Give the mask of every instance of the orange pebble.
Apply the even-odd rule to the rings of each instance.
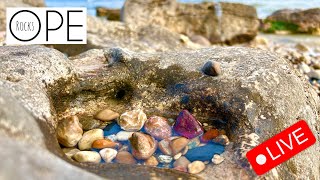
[[[219,137],[219,130],[215,129],[211,129],[209,130],[205,133],[203,135],[201,138],[202,141],[209,141],[217,137],[218,135]]]
[[[108,139],[97,139],[99,140],[95,140],[92,144],[92,148],[98,149],[109,148],[113,148],[117,146],[117,143],[114,142]]]

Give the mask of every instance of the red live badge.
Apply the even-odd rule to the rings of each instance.
[[[259,176],[267,172],[276,166],[282,163],[302,151],[314,144],[316,142],[316,138],[312,133],[306,122],[304,120],[300,120],[300,121],[288,128],[266,141],[249,151],[246,155],[247,158],[254,170]]]

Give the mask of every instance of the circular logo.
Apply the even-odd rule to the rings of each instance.
[[[22,10],[17,12],[11,17],[9,27],[11,33],[17,40],[25,42],[30,41],[36,38],[40,32],[41,28],[41,23],[39,17],[33,12],[29,10]]]

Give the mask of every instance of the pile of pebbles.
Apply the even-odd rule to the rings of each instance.
[[[158,116],[152,116],[148,118],[142,110],[138,109],[126,112],[121,115],[109,109],[105,109],[97,113],[94,118],[98,120],[111,122],[103,129],[92,129],[84,132],[77,116],[72,116],[60,121],[56,131],[58,140],[61,145],[63,151],[67,157],[81,163],[117,163],[134,164],[152,166],[162,168],[172,168],[181,171],[196,174],[204,170],[207,164],[211,163],[218,164],[222,163],[224,159],[220,154],[224,153],[225,146],[229,144],[229,140],[225,133],[226,131],[213,128],[205,130],[192,114],[186,110],[181,111],[176,120],[166,118]]]

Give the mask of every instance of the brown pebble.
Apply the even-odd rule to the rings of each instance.
[[[77,116],[72,116],[68,118],[61,120],[58,124],[56,131],[58,142],[66,147],[72,147],[76,146],[79,141],[82,137],[83,132],[81,122],[80,124],[79,120]]]
[[[152,156],[152,154],[156,151],[157,147],[157,141],[151,136],[150,135],[139,132],[134,132],[136,133],[133,133],[131,138],[129,138],[130,143],[132,150],[132,155],[137,159],[147,159]]]
[[[217,137],[218,135],[219,137],[219,130],[215,129],[212,129],[208,130],[206,133],[205,132],[201,138],[201,141],[206,142],[207,142]]]
[[[152,166],[156,167],[159,163],[156,157],[152,156],[151,157],[147,159],[144,163],[144,164],[148,166]]]
[[[114,142],[108,139],[97,139],[99,140],[95,140],[92,145],[92,148],[98,149],[109,148],[113,148],[117,146],[117,143]]]
[[[215,62],[209,61],[205,63],[202,69],[202,72],[207,75],[210,76],[217,76],[221,74],[222,73],[221,71],[221,67],[219,62]]]
[[[206,166],[205,165],[202,161],[194,161],[188,165],[188,172],[192,174],[197,174],[203,171],[204,170]]]
[[[188,145],[189,141],[187,138],[183,137],[178,137],[180,138],[177,138],[171,141],[170,144],[169,143],[172,153],[172,155],[176,155],[177,154],[181,151]]]
[[[222,129],[223,130],[219,130],[219,135],[226,135],[226,131]]]
[[[187,168],[190,163],[192,163],[184,156],[182,156],[174,162],[173,165],[175,167],[181,166],[182,167]]]
[[[172,153],[171,149],[169,145],[170,143],[170,139],[165,139],[161,140],[158,144],[158,146],[161,152],[166,155],[172,155]]]
[[[174,167],[173,169],[184,172],[187,172],[188,171],[187,168],[180,166],[176,166],[178,167]]]
[[[122,152],[118,152],[117,157],[116,155],[116,159],[115,157],[117,163],[128,164],[136,164],[136,160],[134,158],[129,152],[125,151],[120,151]]]
[[[116,119],[120,116],[119,114],[109,109],[105,109],[100,111],[93,117],[96,119],[103,121],[110,121]]]

